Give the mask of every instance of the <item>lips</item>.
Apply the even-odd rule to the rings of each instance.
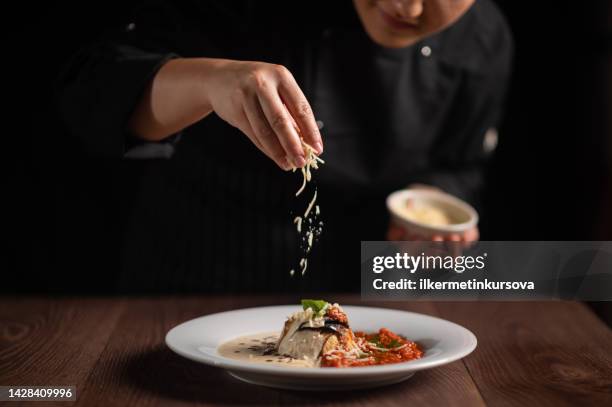
[[[385,23],[391,27],[392,29],[404,31],[411,30],[416,30],[418,27],[418,23],[415,21],[408,21],[397,18],[388,13],[380,7],[378,7],[378,11]]]

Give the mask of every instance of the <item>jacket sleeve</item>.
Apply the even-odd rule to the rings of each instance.
[[[149,82],[164,63],[182,54],[180,36],[185,22],[177,10],[161,1],[147,3],[148,7],[137,10],[130,19],[126,19],[124,26],[109,31],[94,43],[77,52],[68,62],[62,71],[57,84],[57,96],[59,112],[72,134],[84,144],[85,148],[95,154],[111,158],[121,158],[125,156],[134,158],[167,157],[172,154],[172,145],[179,137],[171,137],[160,143],[144,143],[129,135],[126,126],[132,112]]]

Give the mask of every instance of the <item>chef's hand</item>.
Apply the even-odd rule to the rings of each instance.
[[[285,170],[295,167],[302,167],[305,163],[305,153],[299,136],[319,154],[323,151],[322,140],[309,103],[289,70],[282,66],[268,63],[204,58],[178,58],[168,62],[159,70],[133,114],[129,126],[134,134],[149,141],[157,141],[177,132],[203,118],[213,111],[231,125],[239,129],[265,154]]]
[[[411,233],[401,226],[393,222],[391,222],[388,229],[386,239],[392,241],[424,241],[447,242],[452,242],[461,243],[464,247],[468,247],[473,243],[479,240],[479,230],[476,226],[468,231],[461,233],[455,233],[446,235],[440,234],[435,234],[431,236],[425,236]]]
[[[319,153],[323,150],[322,141],[309,103],[290,72],[284,66],[258,62],[247,62],[226,60],[219,62],[210,79],[206,83],[207,93],[213,110],[223,119],[246,134],[258,148],[285,170],[295,167],[303,167],[305,163],[305,155],[300,140],[300,136],[293,123],[297,124],[303,139]]]

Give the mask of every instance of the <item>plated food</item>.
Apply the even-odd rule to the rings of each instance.
[[[383,327],[374,333],[352,332],[347,315],[339,304],[332,304],[323,300],[302,300],[302,310],[296,311],[287,318],[280,333],[269,332],[239,337],[225,343],[219,349],[219,353],[224,356],[253,363],[267,363],[293,367],[330,367],[334,368],[368,366],[405,362],[423,357],[423,352],[417,344]]]
[[[368,335],[380,335],[382,328],[416,344],[422,353],[420,357],[404,362],[367,365],[354,365],[348,368],[337,368],[321,366],[324,362],[322,357],[318,368],[302,359],[278,355],[278,361],[273,352],[264,356],[262,348],[278,346],[287,321],[288,329],[295,328],[296,322],[287,317],[304,311],[304,306],[290,305],[281,305],[234,310],[203,316],[183,323],[170,330],[166,337],[166,343],[172,351],[192,360],[226,370],[230,375],[245,382],[272,387],[301,390],[341,390],[370,388],[399,382],[410,378],[415,372],[447,364],[466,356],[476,347],[476,338],[470,331],[452,322],[426,315],[394,309],[344,305],[339,307],[347,317],[348,328],[354,335],[353,339],[357,344],[363,334],[368,342],[376,344],[376,337]],[[232,343],[247,351],[230,355],[223,350]],[[384,331],[378,340],[390,346],[393,338]],[[318,343],[312,342],[304,349],[312,355],[317,353]],[[334,335],[340,344],[351,334],[341,328],[344,334]],[[336,341],[329,336],[325,342],[330,346]],[[288,341],[293,337],[286,332],[282,341]],[[332,334],[321,329],[323,337]],[[328,321],[340,321],[339,316]],[[386,355],[391,353],[380,351]]]

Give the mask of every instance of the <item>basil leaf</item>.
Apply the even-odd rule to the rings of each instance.
[[[321,300],[306,299],[302,299],[301,304],[304,310],[311,308],[315,314],[318,314],[322,312],[327,307],[328,303],[327,301]]]
[[[388,346],[389,349],[398,347],[400,346],[400,342],[398,341],[399,340],[393,339]]]

